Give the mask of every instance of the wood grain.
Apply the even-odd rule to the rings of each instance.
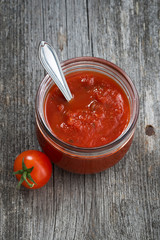
[[[40,240],[65,240],[106,240],[123,239],[160,240],[160,153],[159,149],[160,143],[160,30],[160,2],[156,0],[120,0],[32,0],[28,1],[20,0],[0,0],[0,37],[1,41],[0,48],[1,61],[0,96],[0,191],[0,238],[4,240],[10,239],[15,240],[25,239]],[[18,192],[15,187],[17,183],[15,178],[12,174],[13,165],[15,157],[21,152],[28,149],[40,149],[35,134],[34,102],[37,89],[40,82],[45,74],[39,62],[37,55],[37,46],[42,39],[51,43],[57,51],[60,60],[65,60],[73,57],[84,56],[92,56],[101,57],[116,64],[126,71],[133,81],[138,90],[140,98],[140,114],[134,140],[130,150],[124,158],[114,167],[101,173],[93,175],[79,175],[68,173],[54,166],[52,179],[44,188],[34,191],[29,191],[23,188]],[[146,135],[146,129],[148,125],[153,127],[154,134]]]

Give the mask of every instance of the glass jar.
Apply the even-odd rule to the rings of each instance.
[[[64,142],[57,138],[51,131],[45,119],[44,114],[44,103],[46,95],[49,90],[54,83],[52,79],[47,74],[42,81],[38,89],[36,99],[36,131],[38,140],[40,145],[43,150],[53,162],[58,166],[68,171],[76,173],[85,174],[97,173],[115,165],[125,155],[129,148],[132,142],[138,116],[139,112],[139,100],[137,91],[131,80],[124,71],[114,64],[110,62],[103,59],[92,57],[79,57],[62,62],[61,66],[65,75],[79,71],[87,71],[98,72],[104,74],[108,76],[118,83],[124,91],[128,98],[130,106],[130,121],[127,127],[119,137],[112,142],[102,146],[93,148],[83,148],[74,146]]]

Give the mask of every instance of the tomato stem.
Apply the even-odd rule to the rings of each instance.
[[[24,157],[22,160],[22,169],[17,171],[13,173],[15,175],[20,174],[21,176],[20,180],[17,186],[18,190],[20,188],[21,184],[25,181],[27,183],[30,188],[31,188],[36,184],[34,180],[33,179],[30,174],[34,168],[35,167],[27,168],[24,162]],[[32,183],[32,184],[28,182],[30,181],[28,181],[29,179]]]
[[[32,188],[34,185],[34,183],[32,184],[29,183],[26,177],[27,176],[27,172],[25,171],[22,176],[21,179],[23,176],[24,181]]]

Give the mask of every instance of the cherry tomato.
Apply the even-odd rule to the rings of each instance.
[[[49,180],[52,174],[52,165],[48,157],[43,153],[39,151],[35,150],[27,150],[18,155],[14,163],[14,173],[19,181],[18,185],[18,189],[21,185],[21,184],[27,188],[35,189],[40,188],[46,184]]]

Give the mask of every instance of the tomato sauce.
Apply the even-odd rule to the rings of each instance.
[[[66,143],[80,147],[92,148],[104,145],[113,141],[122,134],[122,133],[127,126],[130,120],[130,107],[128,99],[122,88],[112,79],[102,73],[87,71],[78,71],[80,72],[71,73],[65,76],[74,99],[69,102],[67,102],[56,85],[53,85],[47,93],[44,104],[44,113],[46,121],[52,132],[55,136]]]

